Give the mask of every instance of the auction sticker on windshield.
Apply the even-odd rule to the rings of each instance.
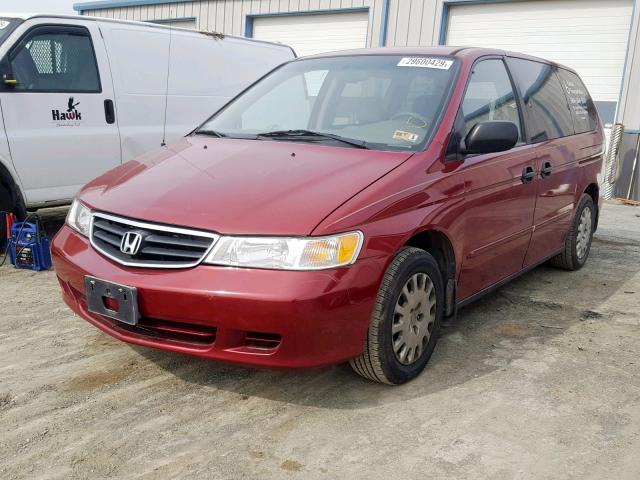
[[[436,69],[449,70],[452,65],[453,65],[453,61],[444,59],[437,58],[421,57],[403,57],[396,66],[409,67],[431,68]]]
[[[393,139],[398,140],[403,140],[414,143],[418,140],[419,136],[417,134],[400,130],[396,130],[393,135]]]

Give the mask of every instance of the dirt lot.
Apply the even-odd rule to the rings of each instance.
[[[318,479],[355,478],[628,479],[640,479],[640,208],[607,204],[588,265],[576,274],[541,267],[461,312],[456,326],[447,328],[424,375],[410,384],[394,388],[368,383],[343,366],[320,371],[300,372],[254,370],[219,364],[120,343],[71,314],[61,300],[54,273],[37,273],[0,268],[0,478],[291,478]],[[62,223],[64,210],[45,212],[50,232]]]

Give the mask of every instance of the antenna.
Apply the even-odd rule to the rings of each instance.
[[[169,22],[169,43],[167,63],[166,90],[165,88],[165,106],[164,110],[163,131],[163,136],[161,144],[161,148],[162,147],[166,146],[166,136],[167,114],[168,107],[169,87],[170,68],[171,60],[172,36],[172,22]],[[169,13],[171,19],[173,15],[170,8]]]

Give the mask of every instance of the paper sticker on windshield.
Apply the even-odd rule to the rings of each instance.
[[[403,57],[397,65],[401,67],[414,67],[427,68],[447,70],[453,65],[453,61],[444,59],[437,58],[421,57]]]
[[[418,134],[413,133],[400,130],[396,130],[393,135],[393,139],[398,140],[402,140],[414,143],[418,140],[419,136]]]
[[[9,25],[10,22],[5,20],[0,20],[0,30],[1,30],[5,28]]]

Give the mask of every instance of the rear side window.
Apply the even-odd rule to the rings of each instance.
[[[595,130],[597,123],[597,110],[586,88],[580,78],[572,72],[559,68],[558,73],[561,83],[564,88],[574,123],[575,129],[575,133],[583,133]]]
[[[478,62],[473,69],[462,104],[462,111],[465,124],[463,139],[478,122],[495,120],[509,121],[515,124],[520,132],[520,118],[515,94],[503,61],[499,59],[489,59]]]
[[[89,32],[82,28],[76,27],[37,27],[26,35],[12,51],[10,55],[10,63],[13,75],[17,82],[14,90],[19,91],[92,93],[101,91],[98,69]]]
[[[525,119],[532,144],[574,134],[573,120],[568,107],[564,89],[560,83],[554,67],[544,63],[514,58],[509,58],[508,63],[522,96],[526,111]]]

